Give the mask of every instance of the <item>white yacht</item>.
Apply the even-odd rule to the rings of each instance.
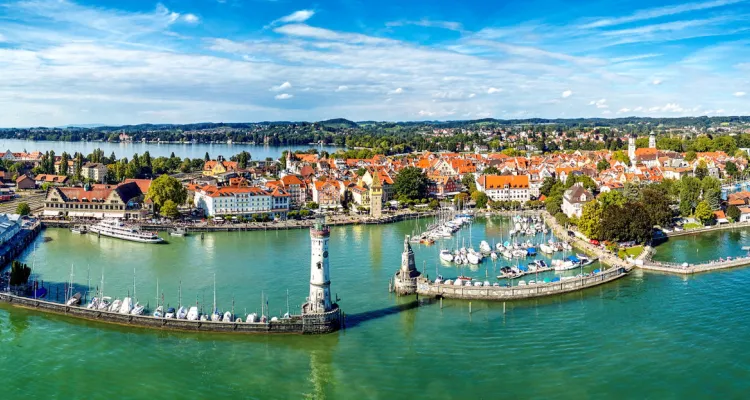
[[[441,250],[440,255],[441,260],[448,262],[452,262],[454,259],[453,255],[451,254],[450,250]]]
[[[119,311],[120,314],[130,314],[133,310],[134,306],[131,298],[129,297],[125,297],[121,303],[121,307]]]
[[[186,319],[188,320],[195,321],[199,320],[200,314],[198,308],[199,307],[194,306],[189,309]]]
[[[145,231],[141,231],[139,227],[128,226],[119,220],[113,219],[115,220],[103,220],[96,224],[89,227],[89,231],[95,234],[131,241],[145,243],[164,243],[163,239],[157,236],[156,232]]]

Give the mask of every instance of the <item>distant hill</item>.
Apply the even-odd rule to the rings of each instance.
[[[318,122],[316,123],[326,127],[335,128],[356,128],[360,125],[352,121],[345,119],[341,118],[332,119]]]

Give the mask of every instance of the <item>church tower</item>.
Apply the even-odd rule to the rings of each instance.
[[[636,161],[636,137],[634,134],[630,134],[628,138],[628,157],[629,157],[631,161],[631,165],[635,165]]]
[[[330,235],[330,229],[325,223],[325,216],[319,216],[315,221],[310,231],[311,241],[311,268],[310,291],[308,301],[303,307],[302,314],[309,314],[324,313],[333,310],[331,299],[330,288],[329,265],[328,243]]]
[[[372,172],[373,176],[372,184],[370,186],[370,215],[373,217],[378,218],[382,216],[382,201],[383,189],[378,170],[375,170]]]
[[[656,137],[654,132],[652,131],[651,130],[649,137],[649,148],[654,149],[656,148]]]

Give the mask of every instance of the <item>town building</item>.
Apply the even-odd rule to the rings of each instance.
[[[58,186],[65,185],[68,180],[68,176],[45,174],[39,174],[34,178],[36,185],[40,186],[46,183],[48,183],[54,186]]]
[[[280,188],[267,189],[259,187],[235,187],[229,186],[219,187],[209,185],[195,188],[193,197],[194,207],[202,209],[205,215],[214,217],[219,216],[249,216],[261,214],[267,214],[275,218],[284,219],[289,211],[290,195]]]
[[[594,199],[594,197],[588,190],[584,188],[582,183],[578,182],[564,192],[563,197],[563,202],[561,208],[563,213],[570,217],[581,217],[583,206]]]
[[[312,187],[312,201],[318,204],[319,210],[337,210],[342,207],[343,191],[338,181],[330,180],[324,180],[322,181],[318,180],[313,182]]]
[[[531,193],[528,175],[481,175],[477,180],[477,190],[485,193],[490,200],[495,201],[516,201],[524,203],[530,200]]]
[[[82,187],[54,187],[50,188],[45,199],[43,215],[50,217],[104,218],[139,219],[147,218],[153,211],[153,203],[144,199],[152,180],[136,179],[129,179],[118,185],[108,185],[102,184],[86,185]]]
[[[35,180],[26,175],[20,175],[16,180],[16,186],[18,190],[32,190],[36,188],[36,184]]]
[[[108,169],[106,165],[101,163],[95,163],[87,162],[82,165],[81,171],[81,175],[84,179],[88,179],[98,183],[105,183]]]
[[[215,176],[227,173],[228,172],[233,172],[237,171],[238,167],[237,162],[227,161],[219,159],[221,160],[209,160],[204,163],[203,171],[203,175],[210,176]]]
[[[20,219],[20,215],[16,214],[4,214],[0,214],[0,245],[3,245],[8,242],[19,232],[21,228]]]

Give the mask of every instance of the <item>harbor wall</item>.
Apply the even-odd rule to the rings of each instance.
[[[194,321],[175,319],[158,318],[144,315],[131,315],[90,309],[13,295],[8,293],[0,293],[0,300],[14,306],[81,319],[106,323],[154,329],[182,331],[229,333],[254,334],[322,334],[335,332],[340,329],[342,323],[341,312],[337,306],[332,310],[323,314],[298,315],[272,322],[264,323]]]
[[[590,288],[616,280],[628,274],[627,270],[623,268],[613,268],[595,275],[552,283],[546,283],[524,286],[499,287],[495,286],[486,287],[460,286],[441,284],[435,284],[425,280],[417,283],[417,293],[424,296],[438,297],[469,300],[519,300],[561,294]]]
[[[37,221],[37,222],[27,228],[23,228],[12,238],[7,242],[0,246],[0,270],[4,269],[12,261],[21,253],[25,250],[28,245],[33,242],[43,227],[41,223]]]

